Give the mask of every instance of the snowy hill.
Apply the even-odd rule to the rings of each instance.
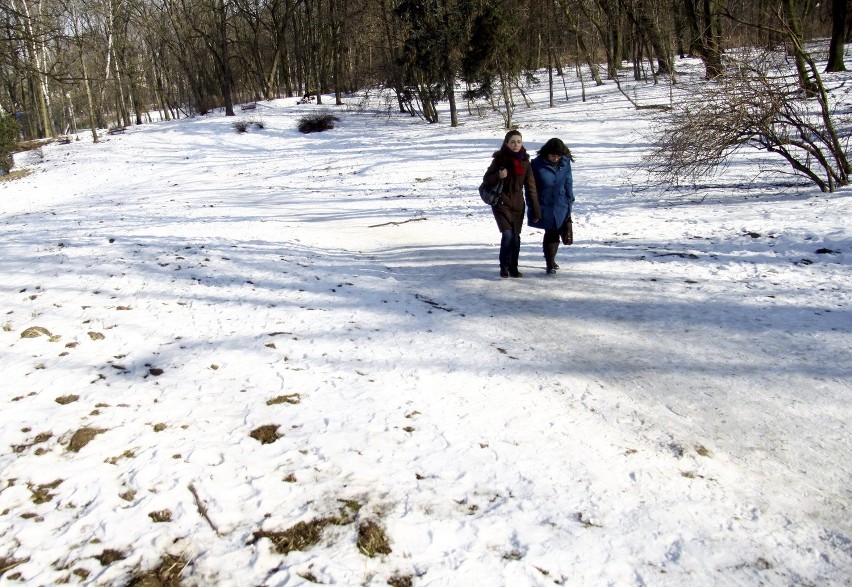
[[[852,202],[848,188],[831,195],[760,172],[767,161],[745,158],[707,188],[679,193],[632,189],[655,115],[634,109],[611,83],[589,91],[586,104],[574,79],[555,108],[547,108],[546,87],[530,92],[535,104],[514,114],[529,152],[556,135],[575,152],[575,245],[559,249],[560,273],[545,275],[540,230],[523,229],[520,280],[498,278],[498,231],[475,189],[503,136],[499,116],[462,116],[459,129],[355,108],[335,110],[342,121],[330,132],[302,135],[295,129],[298,118],[321,107],[289,99],[261,103],[250,116],[263,124],[240,135],[221,114],[140,126],[93,144],[89,137],[17,156],[17,167],[32,170],[24,179],[0,183],[0,305],[5,309],[0,341],[0,585],[137,585],[152,568],[187,585],[844,585],[852,575],[850,400],[852,333]],[[638,86],[639,98],[667,100],[666,87]]]

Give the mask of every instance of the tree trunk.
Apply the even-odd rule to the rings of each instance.
[[[81,47],[81,59],[83,76],[87,100],[89,121],[94,144],[99,142],[99,137],[97,131],[97,123],[91,88],[85,62],[85,57]]]
[[[844,43],[846,31],[846,23],[848,11],[847,0],[832,0],[832,33],[827,64],[825,72],[835,72],[846,71],[844,60]]]
[[[583,33],[575,22],[566,0],[561,0],[561,6],[566,17],[568,25],[568,29],[575,37],[577,41],[577,45],[582,57],[590,68],[590,72],[597,86],[603,85],[598,68],[597,60],[593,58],[592,53],[588,50]]]
[[[44,48],[36,43],[41,34],[36,22],[35,26],[27,1],[21,0],[25,24],[26,46],[31,68],[30,81],[36,104],[36,111],[39,121],[39,135],[43,137],[50,137],[54,136],[53,124],[49,114],[49,101],[46,80],[43,73],[44,69],[40,60],[39,51]]]
[[[455,93],[455,75],[450,74],[447,84],[447,94],[449,102],[450,110],[451,127],[457,127],[459,124],[457,107]]]
[[[549,102],[550,108],[555,106],[554,96],[553,73],[553,50],[551,46],[547,46],[547,64],[548,80]]]
[[[801,88],[804,92],[810,96],[814,96],[817,92],[817,88],[814,82],[810,78],[804,53],[803,42],[803,38],[794,0],[783,0],[783,4],[787,19],[788,33],[792,46]]]
[[[720,32],[716,12],[716,6],[714,0],[683,0],[690,36],[689,49],[690,53],[698,53],[705,67],[705,77],[712,80],[723,73],[721,58]]]
[[[225,106],[226,116],[235,116],[232,94],[233,79],[230,62],[230,57],[228,43],[227,18],[227,8],[225,0],[219,0],[217,7],[219,20],[218,19],[219,31],[220,53],[221,64],[220,65],[221,87]]]

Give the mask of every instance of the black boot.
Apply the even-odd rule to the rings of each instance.
[[[546,274],[554,274],[559,267],[555,260],[558,249],[559,243],[547,243],[543,245],[545,259],[546,261]]]
[[[520,236],[516,234],[512,242],[512,246],[510,252],[510,257],[508,269],[510,276],[514,278],[520,278],[524,276],[518,269],[521,241]]]
[[[509,275],[509,271],[508,269],[511,257],[511,248],[504,243],[501,247],[499,256],[500,270],[500,278],[507,278]]]

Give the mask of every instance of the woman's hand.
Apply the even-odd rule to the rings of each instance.
[[[504,168],[500,168],[498,172],[498,175],[501,180],[506,178],[508,175],[508,171]]]

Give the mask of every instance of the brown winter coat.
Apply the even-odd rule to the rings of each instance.
[[[520,234],[525,221],[525,201],[531,208],[531,218],[540,218],[540,211],[534,176],[530,163],[529,156],[525,152],[523,161],[525,170],[525,175],[517,175],[513,173],[513,163],[502,149],[494,153],[492,161],[483,178],[485,185],[496,185],[500,180],[498,171],[502,168],[508,169],[509,174],[504,181],[503,194],[498,203],[493,206],[492,210],[500,232],[510,229],[516,234]]]

